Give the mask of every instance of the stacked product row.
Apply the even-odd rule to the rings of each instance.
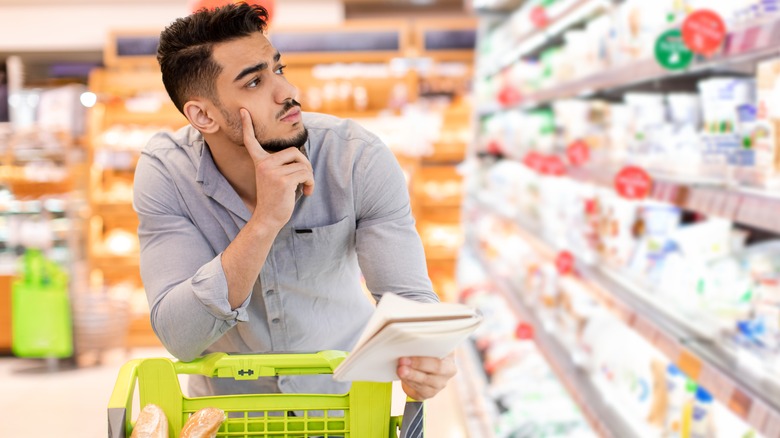
[[[605,404],[627,428],[632,436],[699,437],[725,436],[734,437],[757,436],[756,432],[711,395],[710,390],[690,378],[657,349],[619,319],[577,281],[562,273],[554,262],[541,254],[528,240],[528,234],[516,222],[506,217],[506,212],[494,213],[477,204],[466,209],[466,225],[470,232],[468,237],[473,254],[463,255],[460,268],[465,270],[474,265],[473,271],[488,265],[490,279],[501,284],[492,288],[515,297],[538,319],[537,336],[551,338],[567,351],[575,367],[582,370]],[[500,310],[490,310],[496,313],[513,313],[503,299]],[[513,315],[514,328],[520,320],[518,315]],[[491,362],[488,357],[484,366],[489,370]],[[584,400],[584,404],[592,404],[595,400]],[[609,429],[610,434],[620,433]]]
[[[618,102],[601,99],[566,99],[553,102],[549,108],[526,111],[518,109],[504,111],[482,118],[478,147],[484,151],[498,152],[510,157],[521,159],[531,152],[546,154],[560,153],[575,141],[584,141],[590,151],[590,167],[599,169],[612,168],[625,164],[639,165],[655,174],[762,188],[777,186],[780,181],[780,144],[778,134],[780,126],[780,60],[774,59],[759,63],[755,77],[719,76],[699,80],[696,86],[699,92],[627,92]]]

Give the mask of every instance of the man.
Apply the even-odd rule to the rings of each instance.
[[[427,275],[423,249],[412,218],[404,177],[390,150],[376,137],[353,122],[319,114],[301,113],[296,88],[286,81],[280,56],[263,33],[268,15],[262,7],[235,4],[178,19],[162,32],[158,52],[165,88],[176,106],[191,124],[175,133],[160,133],[149,142],[137,164],[133,202],[140,221],[141,273],[150,304],[153,329],[169,351],[185,362],[210,351],[247,352],[350,350],[374,309],[359,285],[361,272],[376,300],[389,291],[419,301],[437,301]],[[329,376],[298,376],[247,382],[191,377],[190,394],[286,392],[342,392],[346,387],[335,384]],[[433,397],[455,373],[453,358],[401,358],[397,371],[406,394],[418,400]]]

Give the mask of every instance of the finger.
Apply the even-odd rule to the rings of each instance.
[[[419,401],[425,400],[433,397],[439,393],[443,389],[446,382],[440,386],[433,386],[406,381],[402,380],[401,382],[404,392],[413,399]]]
[[[271,155],[271,163],[278,165],[284,165],[294,163],[302,163],[308,165],[311,169],[311,164],[307,157],[296,148],[291,147],[278,152]]]
[[[290,182],[298,185],[302,185],[302,191],[304,195],[308,196],[313,193],[315,184],[313,175],[310,170],[301,170],[288,175]]]
[[[398,375],[401,380],[415,385],[430,386],[444,386],[451,376],[439,374],[431,374],[406,366],[399,366],[397,370]]]
[[[413,357],[401,358],[399,361],[399,365],[406,366],[419,371],[429,374],[441,375],[447,377],[453,377],[456,373],[456,368],[453,355],[449,355],[442,359],[431,357]]]
[[[242,131],[244,144],[251,157],[256,160],[266,157],[270,154],[261,147],[255,135],[253,124],[249,111],[241,107],[240,112],[242,127]]]
[[[315,184],[313,174],[313,167],[307,157],[296,148],[289,148],[272,155],[268,160],[268,164],[274,164],[286,167],[298,164],[304,165],[309,173],[309,177],[299,182],[299,183],[303,185],[302,189],[304,195],[308,196],[313,193]],[[298,170],[297,166],[295,169]]]

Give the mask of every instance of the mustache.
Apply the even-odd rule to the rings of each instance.
[[[300,107],[301,105],[299,102],[294,99],[289,99],[291,100],[286,101],[284,107],[277,115],[277,119],[281,118],[290,110],[295,107]]]

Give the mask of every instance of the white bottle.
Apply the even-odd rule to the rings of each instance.
[[[687,378],[676,365],[670,363],[667,367],[666,379],[668,400],[664,426],[665,434],[666,437],[681,437],[681,424],[682,412],[687,396],[686,386]]]
[[[694,403],[690,428],[690,438],[715,438],[716,436],[712,412],[713,406],[713,398],[703,387],[698,387]]]

